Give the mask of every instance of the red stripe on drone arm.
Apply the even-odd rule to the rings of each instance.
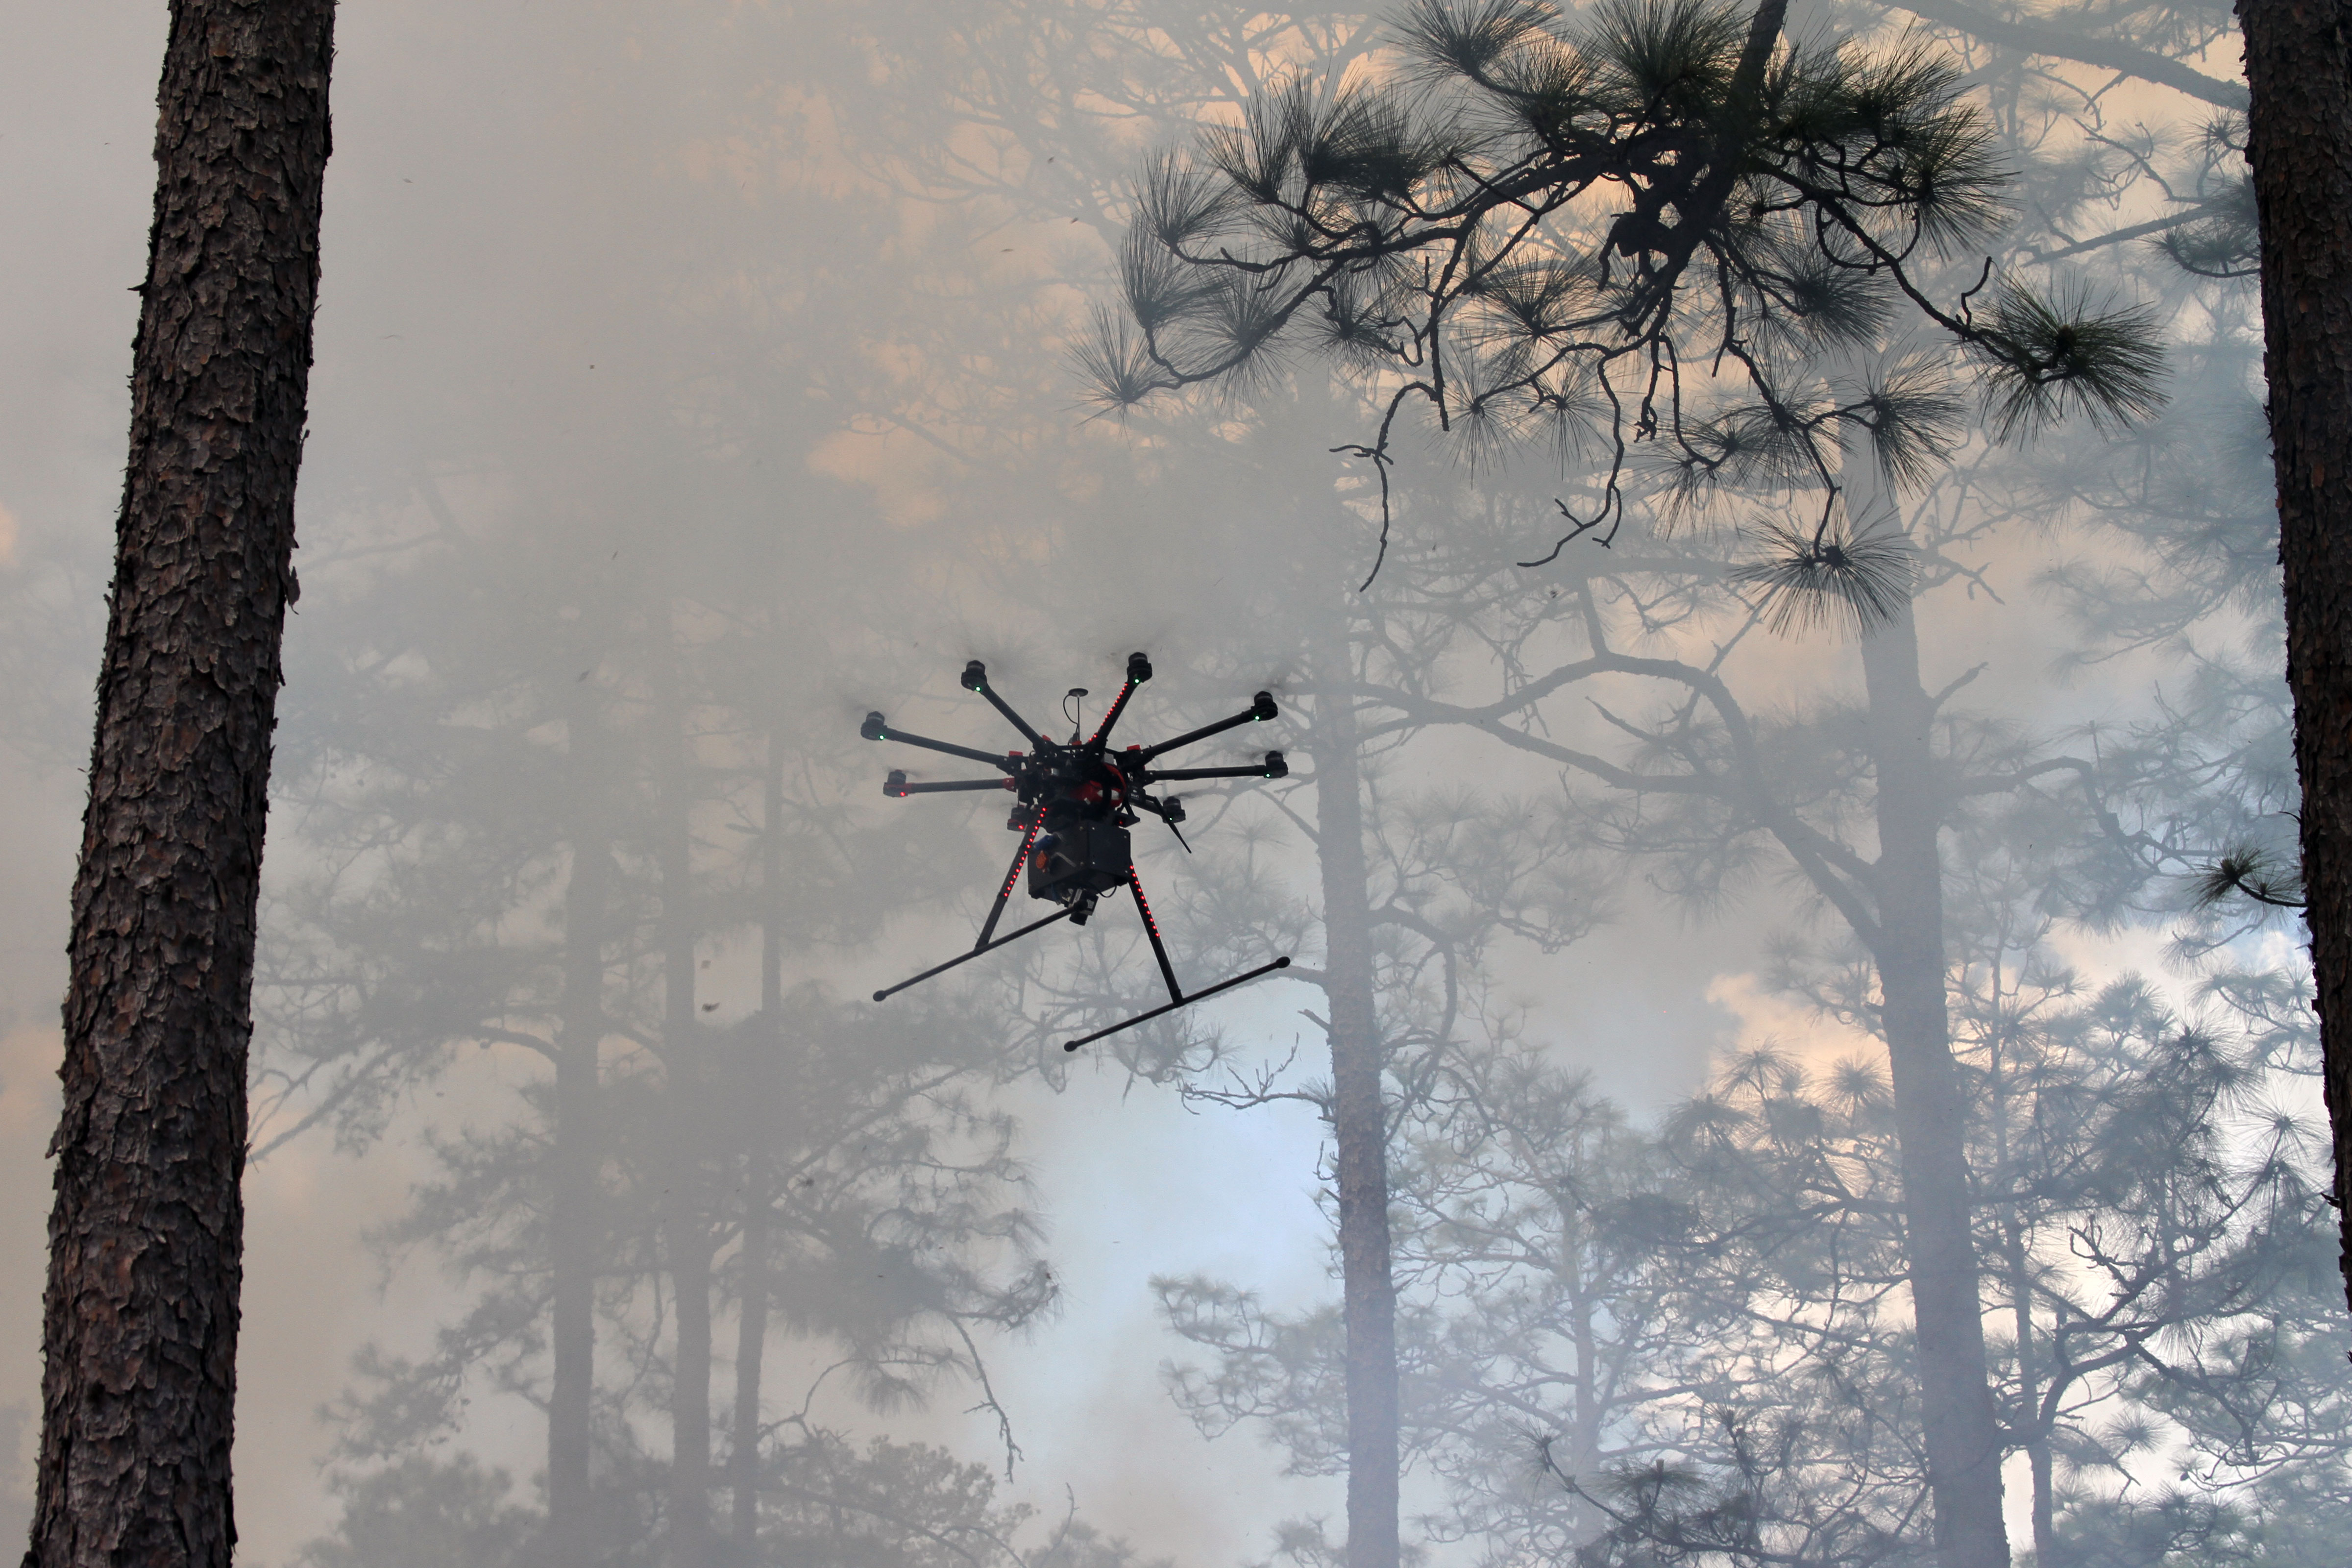
[[[1005,882],[998,896],[1000,902],[1010,896],[1025,863],[1042,822],[1042,810],[1037,820],[1033,822],[1026,834]]]
[[[1156,937],[1159,933],[1156,921],[1134,869],[1130,866],[1129,876],[1129,884],[1149,930]]]
[[[1178,983],[1154,917],[1141,887],[1139,877],[1131,862],[1128,873],[1128,883],[1146,926],[1148,938],[1164,981],[1173,1001],[1180,1004],[1186,999]]]
[[[1120,692],[1108,710],[1099,726],[1087,744],[1097,744],[1102,742],[1120,715],[1127,701],[1136,689],[1137,683],[1131,679],[1125,682]]]

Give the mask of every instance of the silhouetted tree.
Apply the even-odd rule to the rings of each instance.
[[[1683,1232],[1654,1142],[1540,1050],[1509,1039],[1511,1018],[1468,1007],[1461,1037],[1412,1074],[1419,1091],[1396,1107],[1391,1175],[1401,1364],[1401,1448],[1444,1483],[1446,1506],[1415,1520],[1435,1542],[1475,1542],[1486,1563],[1562,1558],[1587,1542],[1602,1521],[1580,1499],[1536,1483],[1538,1440],[1569,1473],[1586,1475],[1687,1446],[1688,1376],[1727,1325],[1670,1299],[1703,1282],[1676,1250]],[[1250,1421],[1286,1452],[1290,1469],[1318,1474],[1348,1461],[1341,1318],[1328,1307],[1276,1313],[1244,1288],[1196,1276],[1157,1282],[1171,1326],[1213,1358],[1170,1372],[1177,1397],[1206,1434]]]
[[[415,1454],[364,1477],[339,1477],[334,1486],[345,1507],[336,1535],[308,1542],[298,1561],[310,1568],[516,1568],[539,1525],[533,1513],[508,1500],[511,1482],[503,1471],[484,1469],[467,1455],[444,1462]]]
[[[2006,1443],[2030,1458],[2037,1556],[2053,1563],[2085,1561],[2172,1514],[2221,1524],[2344,1481],[2351,1382],[2336,1362],[2344,1336],[2321,1306],[2326,1216],[2305,1131],[2263,1102],[2298,1065],[2265,1065],[2247,1036],[2185,1025],[2129,978],[2084,999],[2063,967],[1993,939],[1969,994],[1986,1005],[1966,1032],[1977,1239],[2013,1329],[1999,1350]],[[1705,1315],[1679,1326],[1698,1359],[1747,1373],[1685,1378],[1715,1438],[1695,1422],[1662,1458],[1578,1473],[1548,1443],[1546,1467],[1609,1520],[1581,1556],[1590,1563],[1913,1562],[1926,1552],[1914,1334],[1887,1307],[1903,1276],[1898,1171],[1885,1080],[1859,1061],[1811,1074],[1779,1050],[1758,1049],[1738,1058],[1664,1129],[1664,1150],[1689,1178],[1657,1194],[1678,1220],[1657,1238]],[[1872,1005],[1850,977],[1822,1000],[1849,1018]],[[2170,1479],[2151,1499],[2133,1484],[2141,1470]]]
[[[741,796],[765,735],[834,738],[822,671],[846,633],[793,595],[841,552],[800,524],[855,510],[856,500],[805,475],[782,513],[734,454],[799,464],[833,426],[817,370],[846,314],[814,305],[768,315],[774,300],[821,298],[842,276],[807,247],[731,247],[712,274],[715,237],[756,221],[740,188],[700,185],[617,130],[609,159],[576,139],[532,174],[559,189],[581,158],[598,166],[593,191],[564,205],[621,320],[657,322],[645,375],[586,385],[577,405],[479,397],[441,384],[409,418],[424,457],[337,510],[331,539],[370,566],[339,574],[340,614],[301,687],[298,783],[306,860],[274,910],[267,1003],[274,1025],[256,1084],[263,1153],[315,1127],[362,1147],[469,1047],[509,1051],[551,1076],[552,1100],[529,1111],[548,1149],[509,1195],[533,1205],[538,1324],[508,1324],[547,1357],[521,1373],[547,1419],[550,1560],[573,1562],[603,1526],[601,1488],[614,1475],[610,1398],[599,1381],[600,1300],[615,1239],[615,1124],[606,1080],[627,1036],[676,1037],[682,1078],[734,1067],[733,1027],[710,1028],[687,983],[675,987],[693,1026],[637,1014],[649,964],[689,919],[701,962],[755,921],[793,952],[869,930],[895,894],[960,867],[949,836],[850,821],[823,757],[787,745],[767,759],[784,782],[772,812]],[[814,55],[726,44],[727,7],[647,28],[635,7],[600,5],[576,15],[554,68],[648,47],[699,80],[729,71],[770,87],[823,72]],[[667,432],[669,457],[742,487],[710,516],[666,536],[667,574],[648,573],[628,467],[645,449],[573,441],[564,427]],[[684,676],[699,759],[655,745],[647,706],[672,613],[696,620]],[[739,1184],[714,1165],[687,1163],[701,1196],[672,1228],[689,1266],[698,1226],[724,1243],[745,1219]],[[754,134],[788,182],[806,175],[807,152],[722,94],[711,115],[730,133]],[[572,331],[568,300],[536,292],[482,330],[524,339]],[[664,889],[653,845],[676,852],[681,833],[723,848],[688,847],[693,888]],[[654,215],[681,242],[660,258],[610,238]],[[837,241],[872,210],[833,193],[824,230]],[[781,1031],[781,985],[766,985],[761,1013]],[[665,795],[655,775],[663,758],[687,773]],[[807,1043],[770,1033],[770,1055],[786,1058]],[[632,1111],[672,1103],[632,1090]],[[728,1287],[723,1252],[709,1292]],[[758,1147],[712,1151],[743,1163]]]
[[[1045,1528],[1026,1505],[1000,1503],[988,1466],[960,1463],[940,1448],[875,1439],[861,1449],[841,1434],[818,1428],[763,1462],[758,1493],[769,1554],[741,1561],[820,1561],[850,1568],[1139,1568],[1139,1557],[1124,1541],[1107,1538],[1072,1514]],[[307,1543],[298,1562],[305,1568],[508,1568],[525,1561],[535,1517],[508,1500],[509,1479],[462,1455],[447,1463],[415,1456],[362,1477],[338,1479],[345,1510],[335,1534]],[[649,1562],[644,1520],[634,1529],[605,1534],[592,1550],[598,1563],[627,1568]]]

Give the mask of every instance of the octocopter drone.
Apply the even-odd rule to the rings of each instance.
[[[1289,965],[1287,954],[1189,994],[1181,987],[1133,865],[1129,830],[1144,813],[1162,819],[1182,842],[1183,805],[1175,795],[1146,794],[1148,785],[1224,778],[1282,778],[1288,773],[1283,753],[1270,750],[1258,765],[1156,770],[1156,758],[1245,723],[1269,721],[1279,711],[1270,693],[1258,691],[1249,710],[1155,745],[1112,750],[1108,740],[1135,689],[1153,675],[1148,656],[1139,651],[1129,657],[1125,683],[1089,739],[1074,711],[1071,739],[1060,743],[1038,732],[990,687],[982,661],[969,661],[961,685],[986,699],[1034,748],[997,754],[890,729],[881,712],[869,712],[860,732],[870,741],[888,740],[971,760],[1001,770],[1003,778],[910,783],[903,771],[889,772],[883,792],[895,799],[920,794],[1002,790],[1017,795],[1006,825],[1023,839],[971,949],[874,994],[877,1002],[1062,920],[1083,926],[1103,899],[1123,886],[1131,892],[1171,1001],[1070,1042],[1067,1052]],[[1030,897],[1059,905],[1055,912],[1000,938],[994,934],[1025,865]]]

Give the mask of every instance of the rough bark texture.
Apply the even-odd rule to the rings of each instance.
[[[2251,100],[2248,151],[2259,215],[2270,428],[2274,454],[2287,629],[2287,674],[2295,710],[2295,751],[2302,788],[2301,850],[2334,1148],[2348,1303],[2352,1301],[2352,39],[2345,5],[2323,0],[2239,0]]]
[[[1386,1167],[1386,1125],[1381,1089],[1384,1052],[1375,1016],[1369,905],[1355,718],[1343,697],[1328,700],[1315,733],[1319,849],[1328,959],[1324,983],[1329,1012],[1335,1153],[1345,1329],[1349,1458],[1347,1499],[1349,1568],[1397,1568],[1399,1562],[1399,1383]]]
[[[28,1566],[228,1565],[235,1540],[230,1462],[241,1263],[241,1179],[257,899],[284,614],[296,591],[291,559],[316,287],[333,7],[329,0],[182,0],[173,5],[159,96],[158,184],[131,379],[132,416],[80,864],[73,893],[63,1084],[44,1321],[43,1431]]]
[[[1864,640],[1863,656],[1870,713],[1870,743],[1876,781],[1878,930],[1874,946],[1880,979],[1903,1181],[1923,1424],[1935,1517],[1935,1540],[1941,1568],[2007,1568],[2010,1559],[2002,1514],[2001,1438],[1987,1369],[1965,1144],[1965,1104],[1950,1040],[1946,993],[1938,835],[1942,805],[1931,747],[1933,706],[1919,680],[1916,631],[1906,604],[1898,616]]]

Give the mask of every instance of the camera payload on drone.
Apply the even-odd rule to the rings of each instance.
[[[1269,750],[1259,763],[1234,767],[1160,769],[1151,765],[1159,757],[1239,726],[1273,720],[1279,710],[1269,692],[1257,691],[1250,709],[1157,744],[1112,748],[1109,738],[1134,691],[1153,674],[1147,654],[1136,651],[1129,659],[1125,683],[1088,739],[1075,718],[1069,742],[1057,742],[1031,726],[990,686],[982,661],[969,661],[961,684],[988,700],[1029,742],[1032,750],[995,753],[892,730],[880,711],[867,714],[861,731],[867,740],[898,742],[995,767],[1002,778],[910,783],[903,771],[890,771],[883,789],[893,799],[921,794],[999,790],[1015,795],[1006,826],[1023,837],[971,949],[874,994],[876,1002],[1063,920],[1084,925],[1103,899],[1124,888],[1131,893],[1171,1001],[1066,1044],[1068,1051],[1290,965],[1287,954],[1188,994],[1180,984],[1133,864],[1129,830],[1145,815],[1158,816],[1181,837],[1182,802],[1172,795],[1148,793],[1149,786],[1192,781],[1287,776],[1282,752]],[[1029,896],[1058,906],[1054,912],[999,938],[995,931],[1025,868]]]

